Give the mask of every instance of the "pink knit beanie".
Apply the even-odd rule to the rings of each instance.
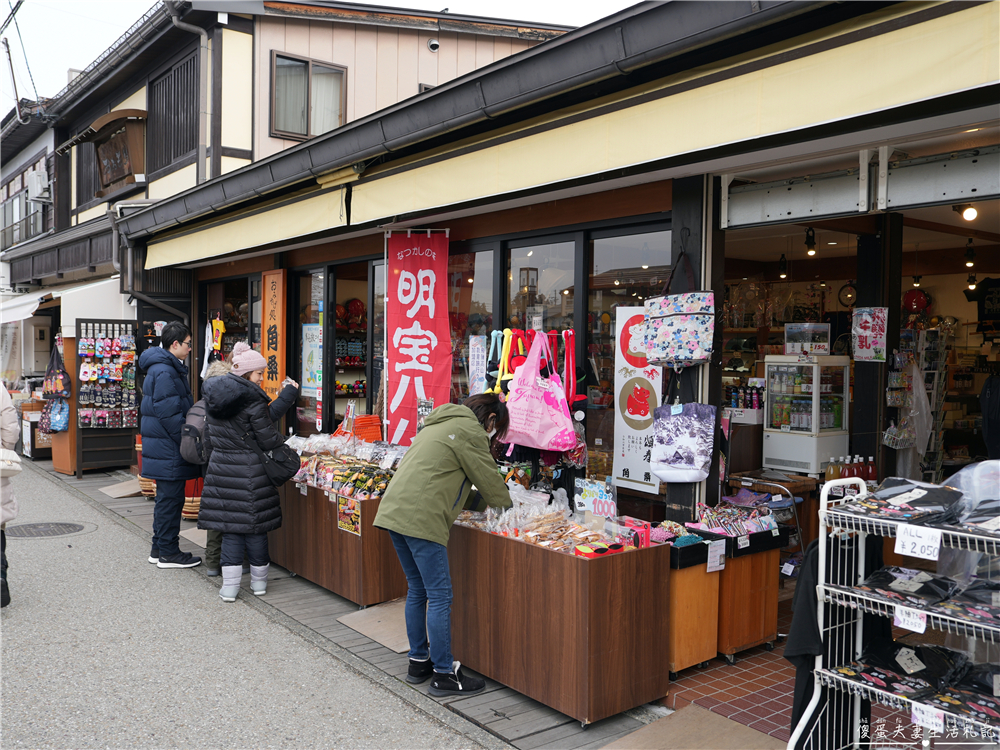
[[[266,367],[266,360],[261,354],[253,349],[246,342],[237,342],[234,347],[231,356],[231,372],[236,375],[243,376],[254,371],[263,371]]]

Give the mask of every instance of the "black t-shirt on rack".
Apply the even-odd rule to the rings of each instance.
[[[979,324],[976,332],[1000,331],[1000,279],[987,278],[978,282],[975,290],[965,290],[964,294],[969,302],[977,302],[977,311]]]

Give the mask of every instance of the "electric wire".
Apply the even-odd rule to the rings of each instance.
[[[11,9],[11,14],[19,40],[22,49],[22,53],[24,57],[28,73],[29,79],[32,85],[36,104],[39,103],[39,99],[38,94],[28,60],[25,47],[16,16],[14,14],[15,9],[11,0],[8,0],[8,4]]]

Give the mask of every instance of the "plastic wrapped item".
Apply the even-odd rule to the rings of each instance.
[[[933,575],[924,571],[892,566],[886,566],[875,572],[855,588],[874,597],[893,604],[916,604],[922,607],[944,601],[953,595],[959,588],[958,583],[946,577]]]
[[[943,487],[896,477],[884,479],[875,492],[863,496],[838,508],[838,512],[890,521],[918,522],[922,524],[946,522],[959,517],[963,492],[950,487]]]
[[[843,666],[834,668],[833,671],[848,680],[867,686],[889,691],[911,699],[927,695],[933,692],[933,688],[927,681],[917,677],[911,677],[901,674],[902,670],[896,671],[874,667],[859,661],[855,661]]]
[[[861,659],[864,663],[877,668],[896,671],[928,682],[937,690],[943,690],[956,685],[969,669],[969,660],[966,655],[940,646],[921,644],[906,644],[895,642],[888,643],[871,648],[862,655]]]

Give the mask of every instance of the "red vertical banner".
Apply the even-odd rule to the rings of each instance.
[[[273,401],[281,391],[281,383],[286,376],[285,345],[285,308],[286,270],[280,269],[262,273],[263,300],[262,327],[262,341],[261,354],[265,357],[267,364],[261,386]]]
[[[387,233],[386,351],[388,359],[386,404],[389,427],[387,435],[393,444],[409,445],[416,432],[418,399],[431,399],[436,407],[450,402],[452,360],[447,300],[448,236],[445,232],[414,232]]]

